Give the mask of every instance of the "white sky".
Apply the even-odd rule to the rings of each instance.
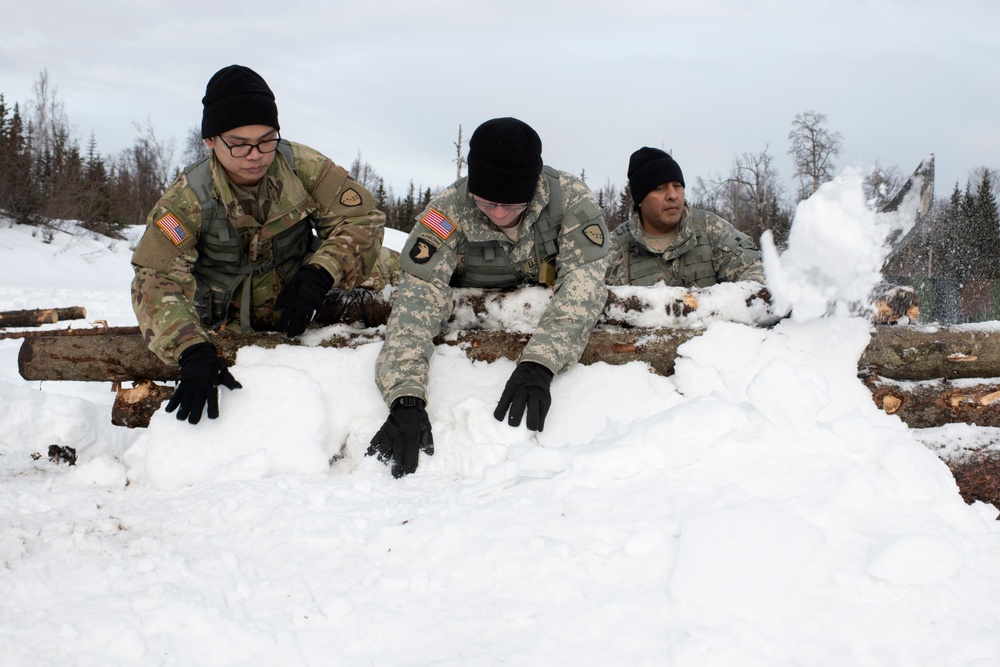
[[[9,28],[0,46],[0,89],[8,103],[29,101],[40,72],[45,69],[83,148],[92,132],[102,153],[114,153],[135,141],[134,123],[149,120],[160,138],[175,138],[178,160],[189,128],[199,125],[205,83],[218,68],[238,62],[261,73],[276,93],[283,135],[313,146],[347,167],[359,151],[400,195],[412,177],[418,186],[443,187],[455,179],[455,143],[460,124],[467,138],[478,124],[494,116],[515,115],[532,125],[542,136],[546,163],[578,174],[583,169],[595,191],[609,180],[623,186],[629,153],[644,144],[670,150],[681,164],[690,188],[696,177],[728,172],[735,155],[769,148],[789,192],[792,188],[787,136],[794,114],[811,109],[828,115],[828,129],[842,133],[844,151],[835,164],[867,167],[877,160],[908,175],[928,152],[937,155],[937,195],[944,196],[976,166],[999,167],[1000,135],[996,121],[1000,98],[1000,4],[992,0],[958,0],[948,3],[919,0],[858,0],[798,2],[714,0],[564,1],[375,0],[363,3],[290,0],[280,3],[107,0],[99,5],[58,0],[51,2],[18,2],[4,11]]]

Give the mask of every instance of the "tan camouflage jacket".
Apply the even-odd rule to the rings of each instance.
[[[523,233],[515,245],[477,208],[461,180],[438,195],[421,214],[400,255],[401,280],[386,331],[385,343],[377,359],[376,382],[387,404],[404,395],[427,399],[426,390],[433,340],[452,313],[452,281],[455,276],[458,288],[464,286],[460,276],[473,270],[468,264],[460,269],[463,249],[470,243],[496,242],[523,277],[523,284],[538,284],[539,273],[534,226],[551,199],[548,178],[543,175],[523,218]],[[565,172],[556,172],[565,209],[558,237],[558,254],[555,260],[556,273],[552,298],[519,360],[536,362],[557,373],[577,362],[589,339],[590,333],[607,300],[607,290],[603,282],[609,240],[602,214],[591,191],[581,180]]]
[[[607,285],[652,285],[662,279],[667,286],[706,287],[722,282],[753,281],[763,283],[765,279],[760,251],[748,236],[720,217],[710,212],[690,208],[686,203],[676,239],[664,253],[660,254],[645,245],[638,212],[633,209],[628,221],[612,230],[607,273],[605,278]]]
[[[351,289],[364,281],[379,258],[386,216],[376,208],[374,196],[328,158],[306,146],[289,142],[293,151],[294,171],[279,150],[266,174],[271,208],[263,225],[242,212],[227,176],[213,153],[210,158],[214,194],[226,211],[228,220],[241,237],[244,256],[251,261],[269,258],[271,238],[312,216],[321,244],[311,256],[303,255],[309,264],[320,266],[333,276],[335,288]],[[132,257],[135,274],[131,289],[133,306],[146,344],[163,362],[174,363],[185,348],[210,339],[194,305],[197,282],[193,270],[199,258],[203,211],[183,172],[162,196],[147,218],[146,230]],[[275,268],[252,277],[252,326],[257,329],[272,329],[281,313],[273,309],[274,300],[290,275],[284,278]],[[235,292],[223,327],[239,329],[241,289]]]

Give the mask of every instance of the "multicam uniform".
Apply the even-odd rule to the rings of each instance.
[[[606,280],[608,285],[630,285],[649,286],[662,279],[667,286],[706,287],[722,282],[751,281],[764,282],[761,253],[749,237],[712,212],[690,208],[686,203],[676,238],[663,254],[652,250],[645,244],[638,212],[634,210],[627,221],[612,231]]]
[[[588,187],[573,175],[545,167],[534,195],[522,217],[522,234],[515,244],[477,208],[463,178],[441,193],[423,210],[400,255],[402,276],[376,369],[376,381],[387,404],[404,395],[426,399],[426,386],[434,339],[453,309],[452,287],[508,287],[544,283],[553,285],[554,294],[520,360],[537,362],[557,374],[578,360],[589,339],[589,335],[607,300],[607,291],[603,281],[606,265],[608,236],[601,211]]]
[[[374,195],[348,176],[346,171],[312,148],[284,140],[260,185],[245,188],[232,185],[214,154],[184,171],[166,191],[147,218],[147,228],[131,260],[136,272],[132,285],[132,305],[148,347],[165,363],[175,363],[180,353],[191,345],[209,340],[206,330],[212,328],[273,330],[281,313],[273,309],[274,299],[293,274],[306,263],[320,266],[333,276],[335,288],[350,289],[364,282],[380,255],[385,215],[375,207]],[[203,212],[195,188],[211,189],[214,212]]]

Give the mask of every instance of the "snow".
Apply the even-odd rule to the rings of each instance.
[[[963,503],[949,471],[936,454],[964,442],[987,447],[998,431],[955,424],[918,433],[877,409],[856,376],[856,362],[870,335],[866,321],[849,316],[874,278],[872,248],[898,220],[880,219],[859,206],[857,174],[846,173],[797,210],[791,248],[767,253],[768,287],[793,313],[769,329],[746,324],[744,295],[716,302],[706,332],[681,346],[674,377],[655,376],[643,364],[575,366],[552,382],[553,404],[542,434],[496,422],[491,414],[514,362],[471,362],[455,347],[439,346],[431,367],[429,411],[437,450],[400,481],[364,451],[387,413],[373,382],[380,340],[352,350],[316,347],[327,330],[309,332],[305,345],[242,349],[232,370],[244,388],[220,391],[221,418],[192,426],[160,411],[145,430],[111,426],[113,394],[105,383],[25,382],[17,373],[18,340],[0,340],[0,665],[664,665],[689,666],[1000,665],[1000,536],[996,507]],[[49,242],[35,229],[0,224],[0,309],[85,305],[89,319],[129,327],[129,243],[54,230]],[[52,444],[76,448],[76,466],[47,460]]]

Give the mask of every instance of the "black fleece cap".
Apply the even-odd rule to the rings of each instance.
[[[470,139],[468,159],[468,188],[471,193],[489,201],[508,204],[529,202],[533,197],[543,165],[541,155],[542,145],[538,134],[526,123],[510,116],[486,121],[477,128]]]
[[[249,68],[241,65],[231,65],[216,72],[208,82],[203,100],[202,138],[214,137],[234,128],[250,125],[265,125],[279,130],[277,109],[273,93],[261,76]]]
[[[678,164],[669,154],[662,150],[648,147],[643,147],[634,152],[630,158],[627,175],[629,182],[629,187],[634,203],[637,207],[649,192],[660,185],[672,182],[678,182],[684,187],[684,179],[682,171]]]

